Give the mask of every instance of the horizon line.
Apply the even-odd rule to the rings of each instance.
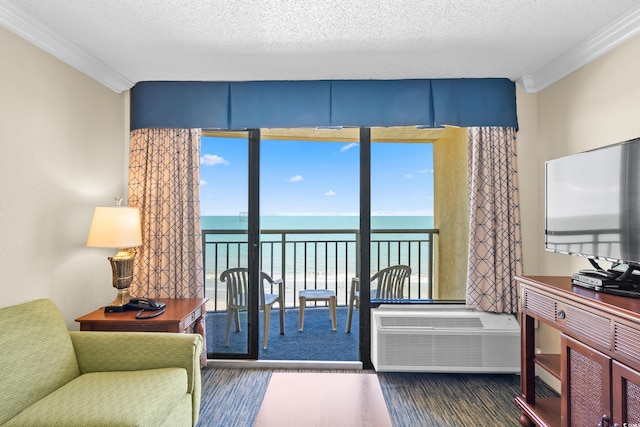
[[[270,213],[260,215],[260,217],[270,216],[274,217],[295,216],[324,216],[347,217],[357,217],[360,215],[356,213],[286,213],[274,214]],[[371,216],[379,216],[377,217],[388,216],[434,216],[434,214],[432,213],[391,212],[393,213],[372,213]],[[224,214],[201,214],[201,217],[212,216],[230,216],[247,217],[247,214],[243,212],[235,214],[230,213]]]

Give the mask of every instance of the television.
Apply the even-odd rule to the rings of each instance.
[[[618,266],[626,266],[627,274],[640,267],[640,137],[628,141],[548,161],[545,166],[545,247],[547,251],[586,257],[597,270],[603,270],[596,260],[612,262],[612,269]]]

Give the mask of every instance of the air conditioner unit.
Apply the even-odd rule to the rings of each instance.
[[[520,328],[515,316],[508,314],[496,314],[469,310],[463,305],[403,306],[382,305],[376,309],[372,309],[371,346],[371,360],[376,370],[383,372],[436,372],[459,373],[520,373]]]

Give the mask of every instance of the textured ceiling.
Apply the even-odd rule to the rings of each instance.
[[[640,21],[640,6],[636,0],[437,0],[233,0],[219,1],[175,0],[0,0],[0,24],[74,65],[74,58],[64,58],[74,49],[90,64],[84,71],[91,75],[91,69],[102,66],[126,85],[149,80],[210,80],[231,81],[254,80],[376,79],[464,77],[506,77],[514,80],[533,79],[560,58],[610,28],[626,25],[626,38],[634,35]]]

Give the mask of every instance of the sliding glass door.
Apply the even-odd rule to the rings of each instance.
[[[227,358],[258,359],[258,319],[259,243],[259,129],[240,132],[204,132],[201,150],[201,215],[205,271],[205,295],[208,299],[206,324],[208,357],[216,359]]]

